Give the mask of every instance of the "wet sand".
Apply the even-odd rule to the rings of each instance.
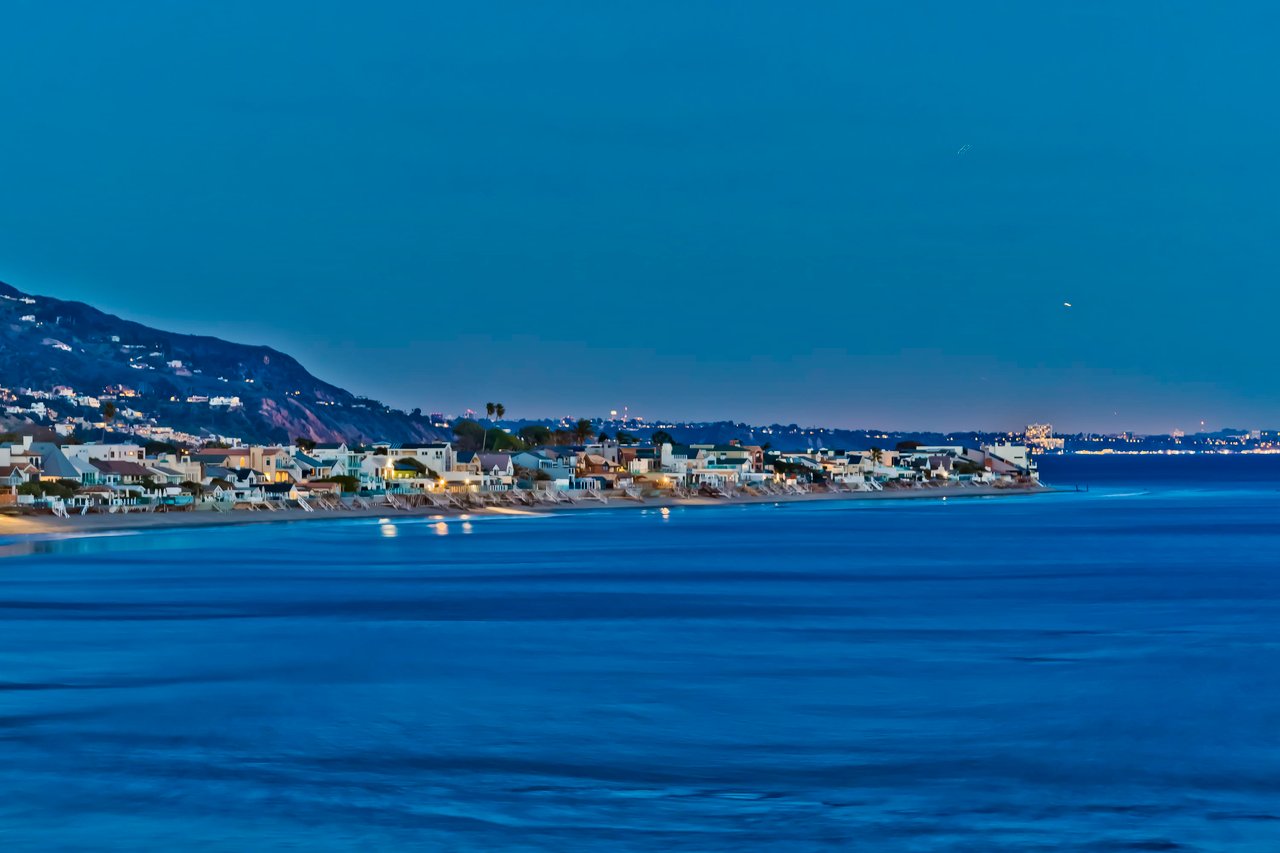
[[[587,499],[575,504],[488,507],[466,510],[419,507],[408,509],[379,506],[369,509],[305,511],[298,509],[217,512],[210,509],[161,512],[96,513],[63,519],[47,514],[18,516],[0,515],[0,535],[55,535],[155,528],[216,526],[370,518],[486,516],[551,514],[600,510],[649,509],[667,507],[695,507],[824,501],[864,501],[954,499],[1040,494],[1055,491],[1046,487],[1024,488],[1004,488],[967,486],[892,490],[869,492],[744,496],[722,498],[700,497],[652,497],[642,501],[621,497],[609,497],[607,503]]]

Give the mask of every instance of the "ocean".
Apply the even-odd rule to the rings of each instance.
[[[842,502],[437,520],[357,520],[148,532],[50,541],[0,559],[0,847],[6,850],[393,850],[1190,850],[1277,851],[1280,838],[1280,457],[1045,458],[1044,480],[1083,491],[1035,496],[891,502]]]

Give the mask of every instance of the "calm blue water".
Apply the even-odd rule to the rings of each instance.
[[[0,558],[0,847],[22,849],[474,849],[1251,850],[1280,850],[1280,459],[1048,459],[1045,479],[1091,485],[1088,493],[970,501],[798,505],[478,520],[310,523],[109,537],[42,544],[40,553]]]

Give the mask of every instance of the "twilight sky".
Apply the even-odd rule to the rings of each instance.
[[[84,301],[154,325],[274,346],[296,355],[320,377],[400,406],[452,412],[500,399],[514,416],[597,414],[625,405],[645,416],[919,428],[1011,427],[1043,419],[1070,430],[1280,427],[1280,390],[1274,352],[1280,305],[1280,121],[1274,2],[808,3],[485,4],[274,2],[53,4],[31,0],[0,9],[0,278],[28,291]]]

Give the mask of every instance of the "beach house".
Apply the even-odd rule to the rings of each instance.
[[[508,489],[514,484],[515,470],[512,454],[504,453],[462,451],[456,453],[452,470],[443,475],[447,487],[468,490],[492,491]]]
[[[76,457],[90,461],[131,461],[140,464],[144,458],[144,451],[141,445],[129,443],[89,443],[81,444],[63,445],[61,449],[68,457]]]
[[[25,483],[39,478],[39,470],[33,465],[23,463],[18,465],[11,464],[5,465],[0,463],[0,486],[11,492],[16,492],[16,488]]]
[[[268,482],[276,483],[297,482],[303,480],[303,472],[292,453],[282,447],[270,447],[250,446],[247,466],[262,473]]]
[[[126,459],[91,459],[90,463],[99,470],[99,482],[113,487],[128,486],[142,486],[151,479],[150,471],[139,462]]]
[[[50,442],[32,442],[31,449],[39,453],[41,460],[41,468],[40,479],[44,481],[71,480],[77,481],[83,486],[95,485],[99,483],[99,471],[86,458],[66,455],[59,446]]]
[[[544,474],[549,479],[541,481],[545,486],[558,489],[569,489],[576,475],[578,454],[574,451],[564,448],[542,448],[537,450],[523,451],[512,455],[512,461],[514,466]]]
[[[454,467],[454,455],[452,445],[446,442],[433,442],[424,444],[379,443],[375,445],[386,449],[386,456],[394,463],[404,460],[414,460],[427,471],[442,475]]]
[[[228,448],[206,447],[190,455],[192,459],[205,465],[211,465],[229,468],[238,468],[249,467],[250,449],[245,446]]]

